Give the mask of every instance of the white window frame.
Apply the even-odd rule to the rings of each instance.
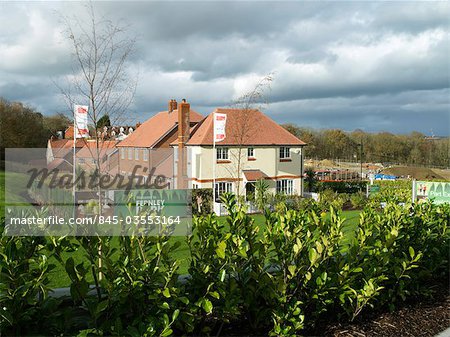
[[[120,151],[121,149],[121,159],[124,160],[125,158],[125,148],[121,148]]]
[[[147,150],[147,148],[143,148],[143,160],[147,162],[149,158],[148,148]]]
[[[140,148],[135,148],[134,151],[134,158],[137,162],[139,159],[139,154]]]
[[[231,192],[229,193],[233,192],[233,184],[234,183],[225,181],[226,182],[216,182],[215,185],[215,199],[217,203],[220,199],[220,196],[224,193]]]
[[[277,194],[293,195],[293,180],[291,179],[281,179],[276,181],[276,190]]]
[[[255,158],[255,148],[253,147],[249,147],[247,150],[247,157],[250,158]]]
[[[216,160],[229,160],[229,148],[225,147],[217,147],[216,150]]]
[[[130,147],[128,149],[128,160],[132,160],[133,158],[133,149],[134,148]]]
[[[290,147],[280,147],[279,153],[280,159],[289,159],[291,158],[290,153]]]

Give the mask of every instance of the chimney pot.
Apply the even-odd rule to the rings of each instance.
[[[175,110],[177,109],[177,101],[175,99],[171,99],[170,101],[169,99],[168,106],[168,112],[170,113]]]

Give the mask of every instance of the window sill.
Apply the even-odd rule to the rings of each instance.
[[[256,158],[254,157],[248,157],[248,161],[256,161]]]
[[[231,163],[231,160],[217,160],[216,163],[218,164],[222,164]]]
[[[290,162],[293,160],[290,158],[284,158],[279,160],[281,161],[279,162]]]

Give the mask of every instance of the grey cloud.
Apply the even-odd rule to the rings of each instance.
[[[198,112],[208,113],[218,106],[226,106],[257,78],[272,71],[276,72],[269,99],[272,103],[268,111],[275,120],[319,127],[365,128],[371,130],[407,131],[414,129],[427,132],[432,128],[448,134],[448,123],[444,122],[449,113],[449,103],[445,96],[449,94],[449,28],[450,4],[435,2],[208,2],[93,2],[99,13],[128,24],[129,34],[137,36],[137,50],[130,61],[133,69],[139,68],[142,73],[130,119],[141,121],[165,107],[169,98],[187,98]],[[0,3],[0,21],[7,23],[0,28],[0,95],[8,99],[25,101],[49,114],[64,107],[50,78],[65,81],[63,76],[70,73],[70,51],[58,35],[62,28],[55,12],[80,15],[83,7],[78,3],[66,2],[26,4]],[[36,15],[45,18],[45,24],[36,19]]]
[[[270,105],[268,112],[275,119],[281,122],[293,122],[300,125],[318,128],[340,128],[347,130],[362,129],[370,132],[383,130],[408,133],[415,129],[429,134],[432,129],[435,134],[446,135],[450,134],[450,116],[449,112],[450,96],[450,89],[439,90],[407,92],[396,94],[386,94],[369,97],[365,96],[354,98],[324,98],[275,103]]]

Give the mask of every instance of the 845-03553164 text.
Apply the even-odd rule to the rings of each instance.
[[[102,224],[115,225],[123,224],[132,225],[166,225],[181,224],[180,216],[150,215],[130,215],[122,217],[117,215],[111,216],[96,215],[81,217],[72,217],[66,218],[55,215],[49,215],[51,216],[39,217],[34,216],[26,217],[11,217],[9,222],[13,225],[70,225],[88,225],[93,224],[104,225]]]

